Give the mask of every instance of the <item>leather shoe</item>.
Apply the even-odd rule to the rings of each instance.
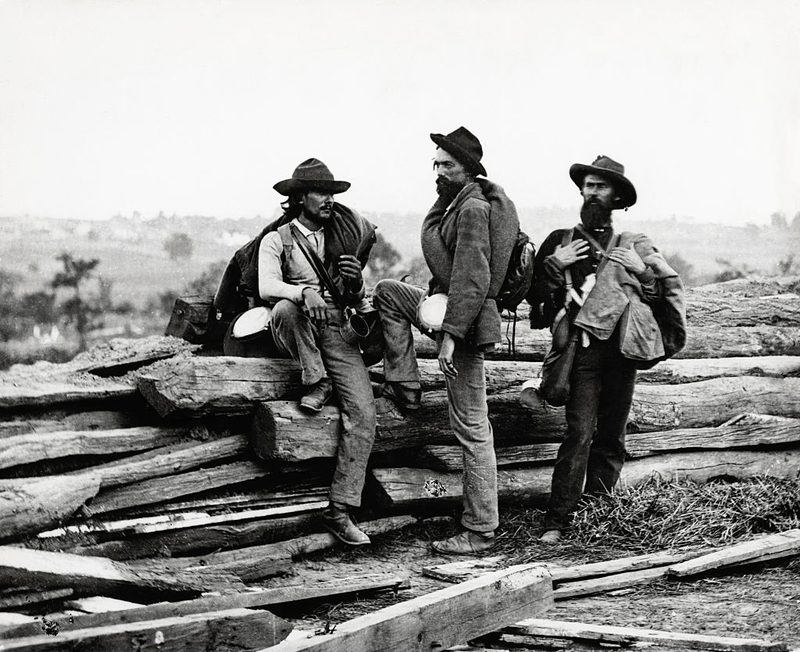
[[[330,399],[332,395],[332,384],[330,379],[325,377],[313,385],[309,391],[300,399],[300,407],[315,412],[320,412],[324,406]]]
[[[562,538],[562,534],[560,530],[555,529],[551,529],[544,532],[539,539],[540,542],[547,544],[554,544],[559,542]]]
[[[358,546],[370,544],[371,542],[370,538],[353,523],[347,511],[328,508],[322,515],[322,519],[324,527],[339,540],[348,545],[353,546]]]
[[[422,392],[420,387],[408,387],[408,385],[400,382],[389,381],[385,383],[382,395],[382,397],[393,401],[399,407],[406,410],[418,410],[421,404]]]
[[[432,543],[432,549],[437,553],[449,555],[473,555],[480,554],[489,550],[495,546],[496,540],[494,533],[484,534],[465,529],[464,531],[450,538]]]

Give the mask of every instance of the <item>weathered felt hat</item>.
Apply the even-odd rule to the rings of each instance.
[[[300,164],[294,171],[291,178],[276,183],[273,187],[280,194],[288,196],[294,193],[315,190],[336,194],[344,192],[351,186],[350,182],[335,180],[332,174],[326,165],[316,158],[309,158]]]
[[[621,209],[634,205],[637,200],[637,194],[633,185],[624,175],[624,166],[605,155],[599,155],[591,165],[575,163],[570,167],[569,175],[580,190],[587,174],[595,174],[604,178],[611,182],[619,194],[619,198],[613,207]]]
[[[449,134],[429,134],[434,143],[449,153],[465,166],[470,173],[486,176],[486,170],[480,161],[483,155],[482,147],[479,140],[468,130],[462,126]]]

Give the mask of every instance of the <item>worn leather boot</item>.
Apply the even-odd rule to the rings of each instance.
[[[331,398],[333,390],[331,380],[325,377],[313,385],[307,393],[300,399],[300,407],[307,410],[315,412],[320,412],[324,406]]]
[[[339,506],[332,503],[322,514],[322,521],[325,528],[338,539],[344,543],[351,546],[358,546],[370,544],[371,542],[370,538],[353,523],[350,517],[346,506]]]
[[[449,555],[476,555],[481,554],[493,548],[496,542],[496,538],[493,532],[483,533],[473,531],[465,529],[464,531],[450,538],[432,543],[432,549],[437,553]]]

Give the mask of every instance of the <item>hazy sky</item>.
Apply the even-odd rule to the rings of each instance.
[[[578,193],[566,173],[573,162],[589,162],[601,152],[622,162],[639,193],[635,217],[691,216],[704,221],[763,224],[777,210],[791,217],[800,210],[800,5],[799,0],[223,0],[0,0],[0,214],[102,219],[114,215],[199,214],[226,217],[270,216],[281,199],[271,188],[305,158],[316,156],[354,186],[340,199],[361,211],[425,211],[434,198],[430,132],[448,132],[463,124],[481,138],[487,171],[521,207],[578,206]]]

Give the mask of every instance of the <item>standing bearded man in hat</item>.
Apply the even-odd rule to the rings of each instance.
[[[503,282],[519,227],[516,209],[501,187],[486,179],[480,141],[463,126],[447,135],[430,134],[437,147],[434,160],[438,198],[423,221],[421,237],[422,250],[432,277],[427,291],[399,281],[384,280],[376,284],[374,302],[380,313],[386,344],[384,363],[386,383],[383,396],[392,399],[403,410],[418,409],[421,401],[421,389],[411,327],[422,325],[418,308],[425,296],[447,294],[446,309],[434,335],[438,348],[438,364],[445,377],[451,425],[463,448],[463,496],[462,531],[450,538],[432,543],[433,550],[445,554],[476,554],[494,547],[498,519],[496,463],[492,427],[489,421],[484,370],[484,354],[501,340],[501,318],[494,299]]]
[[[533,287],[528,299],[533,307],[532,327],[550,327],[562,310],[577,331],[577,348],[570,376],[570,395],[565,406],[567,430],[557,455],[541,541],[549,544],[559,541],[582,495],[600,495],[611,491],[619,479],[625,455],[625,434],[634,391],[637,369],[648,368],[678,352],[685,345],[686,323],[683,286],[679,277],[647,236],[629,232],[615,233],[612,223],[612,211],[633,206],[637,199],[636,189],[624,174],[624,166],[605,156],[599,156],[591,165],[573,164],[568,172],[584,198],[579,223],[575,228],[556,230],[545,239],[535,259]],[[535,315],[542,316],[538,324]]]
[[[324,526],[343,542],[355,546],[369,544],[371,539],[351,521],[348,508],[360,506],[367,464],[375,438],[376,416],[371,383],[357,342],[347,341],[342,337],[343,313],[303,252],[299,238],[318,255],[347,305],[354,305],[365,297],[362,271],[375,240],[375,226],[344,205],[334,202],[334,195],[347,191],[351,183],[336,180],[324,163],[312,157],[300,164],[291,177],[275,184],[274,189],[288,199],[281,204],[284,213],[233,256],[238,272],[235,284],[248,290],[254,304],[271,306],[270,330],[274,341],[275,355],[292,358],[299,363],[305,394],[300,400],[301,410],[319,413],[335,392],[340,408],[342,425],[328,508],[322,516]],[[233,284],[224,277],[220,287]]]

